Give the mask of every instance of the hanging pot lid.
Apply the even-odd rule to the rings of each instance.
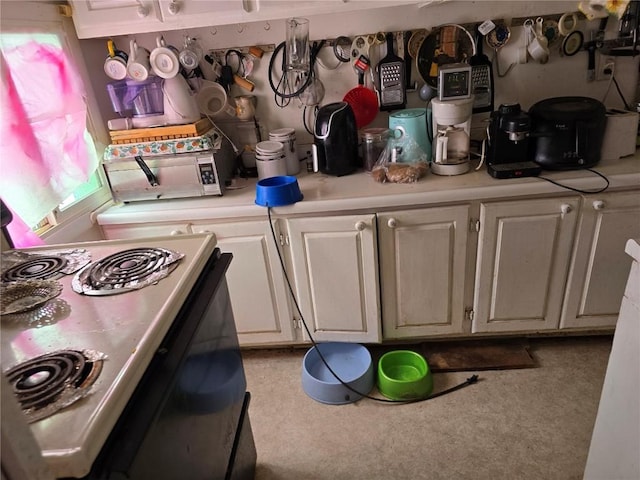
[[[452,63],[468,63],[469,59],[476,54],[476,50],[475,43],[471,34],[462,26],[455,24],[446,24],[435,28],[425,37],[418,50],[416,61],[416,69],[424,81],[432,88],[437,88],[438,72],[439,66]]]

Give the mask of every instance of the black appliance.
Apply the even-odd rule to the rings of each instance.
[[[487,168],[488,173],[495,178],[511,178],[535,176],[541,172],[541,167],[534,162],[528,160],[531,124],[531,120],[528,114],[522,110],[518,103],[511,104],[501,104],[498,110],[491,113],[488,135]]]
[[[606,108],[600,101],[587,97],[556,97],[543,100],[533,105],[529,111],[532,123],[531,148],[530,158],[546,170],[561,170],[587,168],[596,165],[600,159],[606,123]]]
[[[314,129],[314,143],[313,147],[314,171],[319,171],[326,174],[337,176],[347,175],[355,171],[359,167],[358,146],[358,137],[354,113],[350,105],[346,102],[335,102],[321,107],[317,114]]]
[[[254,478],[256,454],[248,413],[250,394],[246,391],[246,382],[225,275],[233,256],[216,248],[188,297],[99,455],[86,479],[107,480],[124,478],[166,480],[184,479],[248,480]]]

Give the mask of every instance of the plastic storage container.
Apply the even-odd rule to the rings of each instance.
[[[392,132],[390,129],[380,128],[366,128],[361,131],[362,146],[363,166],[366,171],[371,171],[377,162],[380,155],[386,146]]]

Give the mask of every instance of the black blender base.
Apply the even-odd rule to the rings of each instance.
[[[542,170],[541,166],[534,162],[528,161],[523,162],[506,163],[492,164],[487,164],[487,172],[493,177],[499,179],[518,178],[525,177],[538,176]]]

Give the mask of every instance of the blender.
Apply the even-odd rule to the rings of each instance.
[[[462,98],[442,100],[438,98],[431,99],[433,134],[432,152],[433,160],[431,164],[431,169],[434,174],[441,175],[459,175],[468,172],[470,168],[470,130],[474,99],[473,94],[467,98]]]

